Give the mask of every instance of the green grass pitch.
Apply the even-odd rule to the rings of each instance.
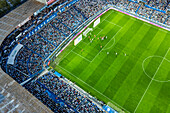
[[[170,32],[149,24],[129,16],[113,10],[110,10],[101,16],[101,22],[98,26],[94,28],[92,32],[86,37],[83,36],[83,40],[76,46],[74,46],[73,40],[69,45],[50,65],[57,71],[67,78],[74,82],[83,89],[88,92],[93,96],[100,100],[104,101],[106,104],[111,103],[128,112],[145,113],[170,113]],[[102,36],[107,36],[107,39],[102,40],[97,38],[104,37]],[[94,39],[91,44],[90,39]],[[92,28],[92,25],[88,26]]]

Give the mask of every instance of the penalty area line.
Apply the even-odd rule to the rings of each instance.
[[[103,20],[106,21],[109,23],[119,27],[122,28],[122,26],[116,24],[107,20]]]
[[[70,54],[71,51],[75,49],[74,48],[76,47],[76,45],[66,56],[65,55],[64,58],[60,58],[58,61],[57,65],[65,58],[67,58],[65,57],[69,55],[68,54]],[[105,18],[101,23],[102,23],[115,11],[113,11],[106,17]],[[98,26],[96,27],[100,29],[100,31],[97,35],[103,30],[103,29],[99,27]],[[86,39],[86,37],[82,40],[82,41]],[[87,43],[85,44],[87,45],[91,42]],[[84,41],[84,43],[85,43],[85,42]],[[92,61],[91,60],[91,62],[92,62]]]
[[[106,46],[107,48],[107,46],[113,38],[116,38],[114,37],[118,34],[117,33],[119,33],[119,31],[123,28],[120,28],[118,32],[111,38],[107,43],[99,52],[92,60],[91,62],[93,62],[93,61],[100,53],[102,51],[108,49],[108,48],[105,49]]]
[[[77,55],[89,62],[91,62],[91,61],[77,53],[78,52],[70,51]]]
[[[56,65],[58,66],[62,69],[66,71],[68,73],[76,78],[80,81],[82,82],[88,86],[95,91],[99,93],[99,94],[103,96],[112,102],[113,104],[126,111],[129,113],[130,113],[130,112],[121,106],[117,103],[112,100],[108,97],[100,92],[96,89],[94,88],[90,85],[85,82],[70,72],[61,66],[60,65]]]

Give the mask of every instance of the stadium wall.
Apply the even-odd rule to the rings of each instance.
[[[167,25],[161,23],[155,22],[157,21],[152,21],[152,20],[140,15],[134,14],[130,12],[124,11],[126,10],[118,9],[117,10],[117,6],[115,9],[115,7],[111,7],[108,9],[113,9],[120,12],[130,16],[138,19],[153,25],[161,28],[166,30],[170,31],[170,27]]]
[[[115,10],[130,16],[138,19],[153,25],[169,31],[170,31],[170,28],[166,25],[159,23],[157,23],[149,19],[139,15],[131,13],[132,12],[128,12],[117,7],[113,5],[108,5],[105,7],[100,11],[96,13],[97,14],[87,20],[81,25],[70,35],[69,35],[67,39],[60,44],[59,48],[56,48],[56,49],[46,60],[49,58],[51,58],[53,61],[69,44],[78,36],[93,22],[99,17],[103,15],[106,12],[111,9]],[[83,27],[84,26],[86,27]],[[63,45],[64,44],[66,45]]]
[[[60,48],[56,48],[56,50],[60,49],[58,54],[57,55],[55,54],[56,56],[62,52],[71,42],[72,41],[80,34],[85,30],[83,29],[85,29],[99,17],[103,15],[106,12],[111,9],[118,11],[125,14],[141,20],[154,25],[156,26],[167,30],[170,31],[170,29],[168,28],[169,27],[163,24],[154,22],[151,20],[138,15],[134,14],[118,8],[119,7],[112,6],[108,6],[104,8],[95,15],[94,16],[90,18],[86,21],[80,26],[71,34],[68,36],[68,40],[67,40],[60,44],[61,47]],[[57,16],[57,11],[56,13],[46,20],[40,25],[38,26],[32,31],[28,34],[28,38],[29,37],[39,30],[40,29],[46,24],[50,21],[56,16]],[[67,5],[59,10],[61,12],[65,11],[65,7],[69,7],[70,6],[79,0],[74,0],[72,3]],[[67,44],[65,45],[63,47],[63,44]],[[55,52],[56,51],[52,52],[55,53]]]

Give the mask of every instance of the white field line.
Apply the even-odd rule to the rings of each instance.
[[[98,35],[103,29],[100,28],[100,32],[97,32],[99,33],[95,36],[99,36]]]
[[[107,20],[103,20],[106,21],[111,24],[115,25],[121,28],[123,27],[121,26],[116,24]]]
[[[114,12],[111,12],[105,19],[100,22],[100,24],[104,22],[106,19],[107,18]],[[99,28],[100,30],[104,30],[103,29],[97,26],[93,29]],[[98,32],[97,36],[99,34]]]
[[[151,79],[153,78],[149,76],[151,75],[149,75],[147,74],[144,67],[145,61],[150,58],[154,57],[161,58],[169,62],[170,62],[170,60],[167,59],[162,57],[163,56],[152,55],[154,56],[150,56],[144,59],[142,63],[142,68],[145,74]],[[159,80],[155,79],[153,79],[154,81],[159,82],[170,82],[170,80],[164,81]]]
[[[97,27],[97,28],[101,29],[100,30],[96,36],[104,29]],[[90,42],[86,43],[86,45],[88,45],[92,42],[88,41]],[[83,39],[86,39],[87,35],[86,37]],[[82,41],[83,41],[83,40],[82,39]]]
[[[76,46],[70,51],[70,52],[62,58],[60,58],[57,64],[57,65],[65,58],[67,57],[65,56],[68,56],[70,53]],[[101,23],[105,21],[104,20],[106,20],[106,18],[107,18],[114,12],[110,13]],[[100,31],[97,35],[104,29],[98,27],[96,27],[100,29]],[[87,38],[85,37],[82,41]],[[91,42],[85,44],[87,44],[87,45]],[[84,41],[84,43],[85,43],[85,42]]]
[[[101,23],[105,21],[107,17],[108,18],[113,12],[111,12]]]
[[[169,31],[166,30],[151,24],[144,21],[138,20],[140,19],[130,18],[133,19],[135,21],[142,23],[143,23],[148,26],[159,30],[168,34],[170,34]]]
[[[89,36],[86,36],[81,42],[85,43],[87,46],[90,42],[87,43],[83,41]],[[97,27],[93,29],[98,29],[96,28],[100,29],[100,31],[96,36],[104,29]]]
[[[87,45],[89,43],[82,41],[84,40],[80,41],[84,43]]]
[[[60,62],[72,52],[84,59],[85,59],[86,61],[91,62],[95,59],[102,50],[106,50],[109,49],[110,47],[105,49],[104,48],[103,49],[99,51],[99,53],[92,60],[90,60],[77,53],[78,53],[73,51],[75,47],[66,56],[64,56],[61,61],[59,60],[59,62],[57,63],[58,66],[59,62]],[[108,45],[108,43],[110,43],[111,40],[115,37],[118,32],[123,28],[119,29],[119,31],[113,36],[112,39],[111,38],[109,42],[107,42],[107,44],[105,46],[107,46]],[[89,43],[86,43],[86,42],[82,42],[88,45],[90,42]],[[100,32],[96,36],[98,35],[103,29],[100,30]],[[115,44],[115,41],[114,41],[114,44],[111,47]],[[114,39],[115,40],[115,39]]]
[[[93,62],[94,59],[99,55],[102,50],[106,50],[104,49],[109,43],[117,34],[118,33],[119,33],[119,31],[123,28],[118,29],[120,30],[112,37],[112,39],[111,38],[109,42],[107,42],[107,43],[99,52],[92,60],[91,62]]]
[[[148,86],[143,95],[136,108],[134,112],[135,113],[136,113],[136,111],[138,108],[145,95],[151,84],[154,79],[154,78],[158,71],[164,60],[169,51],[170,48],[169,48],[164,57],[163,58],[163,59],[155,73]]]
[[[83,58],[89,62],[93,62],[92,61],[87,59],[79,54],[73,51],[76,46],[63,58],[60,62],[71,52],[72,52],[79,56]],[[89,43],[91,42],[87,43],[83,41],[83,40],[87,39],[86,38],[86,37],[81,41],[87,45],[91,44]],[[100,31],[96,36],[100,33],[103,29],[99,28],[98,26],[97,28],[101,29],[100,30]]]
[[[72,51],[75,47],[69,52],[68,51],[68,55],[67,53],[64,57],[62,57],[58,60],[57,65],[61,62],[63,61],[61,60],[64,60]]]
[[[113,44],[109,47],[105,49],[102,50],[107,50],[113,47],[115,43],[115,38],[113,38],[114,40]],[[112,40],[112,39],[111,38],[111,40]]]
[[[60,58],[57,64],[57,65],[63,60],[72,52],[73,52],[82,57],[82,56],[77,53],[73,51],[76,46],[68,53],[68,54],[63,57]],[[87,43],[83,41],[85,38],[81,41],[87,45],[91,42]],[[104,29],[99,28],[101,29],[99,33],[97,35]],[[91,61],[85,58],[87,61],[91,62]]]
[[[73,51],[72,52],[84,59],[88,61],[88,62],[92,62],[91,61],[77,53]]]
[[[104,22],[106,19],[107,18],[114,12],[112,12],[101,22],[100,23],[100,24]],[[103,29],[97,26],[93,29],[99,28],[100,30],[100,31],[96,36],[100,33]],[[86,39],[87,35],[86,37],[83,39]],[[88,44],[89,44],[89,43],[88,42]]]
[[[90,85],[85,82],[70,72],[61,66],[60,65],[56,65],[58,66],[64,70],[68,73],[70,74],[85,84],[89,87],[97,92],[101,95],[103,96],[112,102],[112,103],[120,108],[125,110],[130,113],[130,112],[115,102],[108,97],[97,90]]]

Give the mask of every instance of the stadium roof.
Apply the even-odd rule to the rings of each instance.
[[[12,111],[16,110],[14,108],[22,110],[25,112],[37,113],[39,112],[44,113],[46,112],[51,113],[52,111],[37,99],[25,89],[14,80],[8,75],[0,68],[0,91],[1,97],[4,96],[3,101],[2,99],[1,105],[0,112],[6,110],[7,104],[4,103],[7,102],[10,104],[13,104],[13,106],[16,106],[10,109],[8,107],[8,111]],[[1,18],[0,19],[0,44],[2,43],[5,38],[15,27],[26,19],[43,6],[45,5],[43,4],[32,0],[28,0],[28,1],[21,5],[17,8],[13,10],[12,11]]]

